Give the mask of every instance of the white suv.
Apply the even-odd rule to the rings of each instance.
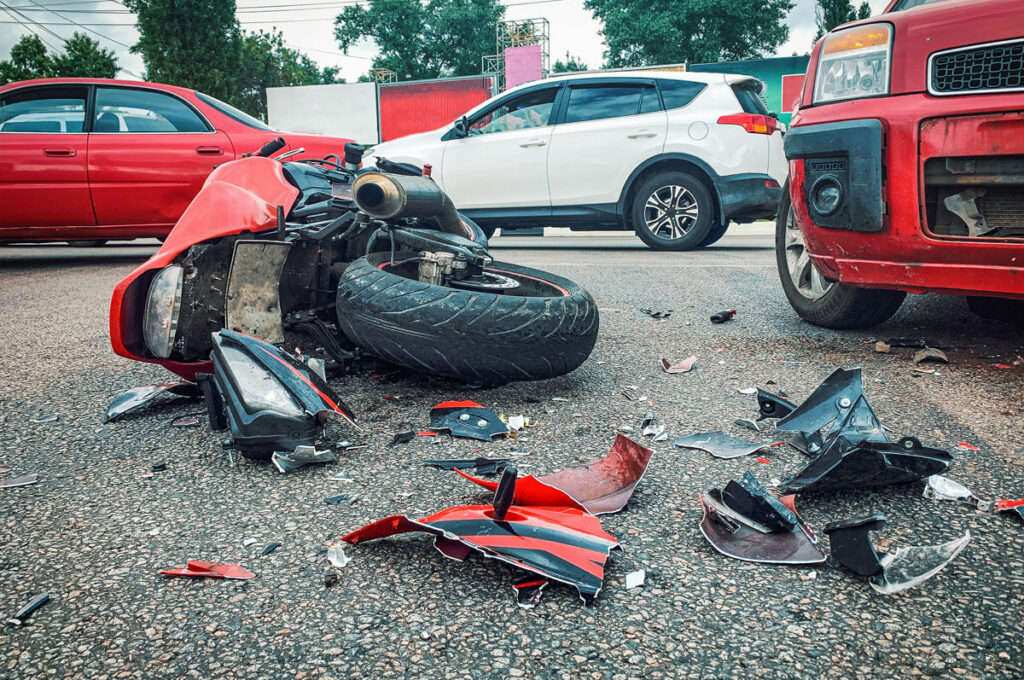
[[[774,217],[788,171],[782,143],[783,129],[758,96],[763,83],[751,77],[729,74],[647,71],[624,71],[563,76],[518,86],[483,103],[449,126],[377,145],[365,155],[370,166],[376,157],[432,168],[432,175],[461,211],[479,223],[489,235],[497,227],[560,226],[575,229],[633,229],[649,247],[665,250],[686,250],[712,244],[724,235],[729,222]]]

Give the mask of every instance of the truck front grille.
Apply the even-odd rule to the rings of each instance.
[[[929,60],[929,91],[936,95],[951,95],[968,93],[1024,90],[1024,38],[944,51],[933,54]]]

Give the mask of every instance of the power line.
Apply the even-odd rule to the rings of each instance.
[[[10,16],[17,20],[19,20],[19,15],[24,18],[24,22],[18,21],[43,41],[46,45],[55,51],[59,51],[59,49],[50,44],[41,34],[36,31],[26,22],[35,23],[32,19],[3,2],[0,2],[0,4]],[[40,25],[38,26],[58,40],[63,45],[64,39],[46,26]]]
[[[67,18],[54,10],[47,10],[62,19],[69,21],[91,33],[128,49],[131,49],[131,46],[96,31]],[[29,0],[29,2],[43,9],[47,9],[34,0]]]

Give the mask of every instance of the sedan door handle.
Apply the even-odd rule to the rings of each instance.
[[[648,130],[641,130],[628,135],[626,136],[630,139],[647,138],[656,137],[656,133]]]
[[[222,155],[222,149],[218,146],[199,146],[195,149],[198,154],[209,155]]]
[[[541,147],[546,145],[546,141],[542,139],[534,139],[520,144],[521,148],[534,147]]]
[[[45,147],[43,150],[45,156],[54,157],[73,157],[77,155],[77,151],[75,149],[68,147]]]

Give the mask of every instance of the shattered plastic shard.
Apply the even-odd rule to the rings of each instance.
[[[541,600],[544,588],[548,585],[549,581],[544,578],[531,578],[514,585],[518,605],[525,609],[533,609]]]
[[[449,401],[440,403],[433,407],[430,414],[430,425],[433,429],[450,431],[452,436],[471,438],[490,442],[495,435],[508,435],[509,429],[493,410],[487,409],[474,401]]]
[[[788,531],[799,521],[796,515],[782,504],[773,496],[748,472],[744,474],[740,482],[730,480],[722,490],[722,499],[724,504],[736,512],[767,527],[772,531]]]
[[[712,432],[700,433],[674,440],[674,446],[702,450],[707,452],[718,458],[729,459],[745,456],[766,448],[763,444],[750,443],[730,436],[720,430]]]
[[[691,371],[697,359],[695,355],[691,355],[691,356],[679,362],[672,364],[668,359],[662,358],[661,361],[664,371],[671,374],[684,373]]]
[[[782,418],[788,415],[797,408],[796,404],[787,399],[783,396],[771,393],[759,388],[757,391],[757,396],[760,413],[758,420],[762,420],[776,418]]]
[[[292,472],[310,464],[333,462],[338,460],[336,453],[330,450],[317,451],[314,446],[304,446],[297,446],[292,453],[282,452],[273,452],[272,461],[275,467],[282,473]]]
[[[698,495],[703,511],[700,529],[707,541],[721,554],[744,561],[763,563],[796,565],[819,564],[826,561],[826,556],[816,544],[816,539],[799,517],[797,523],[788,531],[764,532],[733,520],[715,510],[702,493]],[[792,509],[793,498],[789,496],[778,499]]]
[[[538,477],[531,475],[518,479],[515,489],[514,504],[521,506],[562,506],[583,509],[595,515],[618,512],[625,506],[645,472],[653,451],[621,435],[617,435],[612,447],[605,457],[582,466],[567,468],[555,473]],[[491,491],[497,491],[498,483],[474,478],[459,471],[462,476]]]
[[[49,601],[50,597],[48,593],[42,593],[32,598],[27,604],[17,611],[12,618],[7,619],[7,623],[16,626],[20,626],[37,610]]]
[[[338,546],[327,549],[327,558],[331,566],[335,568],[344,568],[352,560],[345,553],[343,547]]]
[[[625,586],[627,590],[643,586],[645,582],[646,572],[642,569],[627,573],[625,580]]]
[[[247,570],[239,564],[208,563],[196,560],[188,560],[186,568],[180,569],[163,570],[158,573],[163,575],[172,576],[203,577],[246,580],[254,578],[255,574]]]
[[[915,364],[919,364],[923,362],[930,361],[946,364],[948,364],[948,357],[942,350],[926,347],[915,354],[913,361]]]
[[[933,475],[927,478],[924,493],[924,497],[937,500],[945,500],[962,502],[975,507],[979,510],[985,512],[990,511],[993,507],[993,501],[976,496],[965,485],[941,475]]]
[[[872,589],[884,594],[894,594],[918,585],[940,571],[962,551],[970,541],[970,531],[959,538],[938,546],[902,547],[893,552],[879,556],[870,540],[870,532],[882,529],[886,521],[884,513],[877,513],[867,516],[829,524],[824,531],[829,534],[832,556],[839,562],[859,575],[868,577]]]
[[[839,368],[826,378],[802,404],[778,422],[777,428],[781,430],[793,430],[807,433],[816,432],[835,420],[863,394],[861,368],[849,369]]]
[[[59,414],[54,413],[46,416],[42,416],[32,419],[32,422],[37,424],[54,422],[59,419]]]
[[[604,567],[611,549],[619,547],[615,538],[603,531],[597,518],[586,511],[571,507],[527,507],[512,504],[516,488],[516,469],[507,467],[490,506],[455,506],[417,521],[398,514],[363,527],[341,539],[352,544],[409,532],[425,532],[435,536],[435,546],[442,554],[461,561],[472,549],[483,555],[577,588],[583,602],[589,605],[597,596],[603,583]]]
[[[110,422],[146,405],[158,396],[166,392],[190,398],[199,398],[201,395],[196,384],[188,381],[181,381],[176,383],[162,383],[134,388],[126,391],[115,397],[108,407],[104,419],[104,423]]]
[[[905,437],[895,443],[866,441],[858,445],[852,445],[842,436],[836,436],[826,450],[792,478],[782,483],[782,488],[788,491],[828,490],[837,489],[885,486],[914,481],[945,472],[952,463],[952,456],[944,450],[925,447],[914,437]]]
[[[1005,499],[1001,500],[997,500],[995,504],[995,510],[998,512],[1012,512],[1017,514],[1022,519],[1024,519],[1024,499],[1010,500],[1012,499]]]
[[[38,482],[38,473],[31,473],[31,474],[0,480],[0,488],[4,489],[24,486],[34,484]]]
[[[509,458],[486,458],[482,457],[473,459],[440,459],[423,461],[422,465],[439,467],[446,470],[458,470],[474,468],[477,473],[486,476],[497,474],[512,462]]]

